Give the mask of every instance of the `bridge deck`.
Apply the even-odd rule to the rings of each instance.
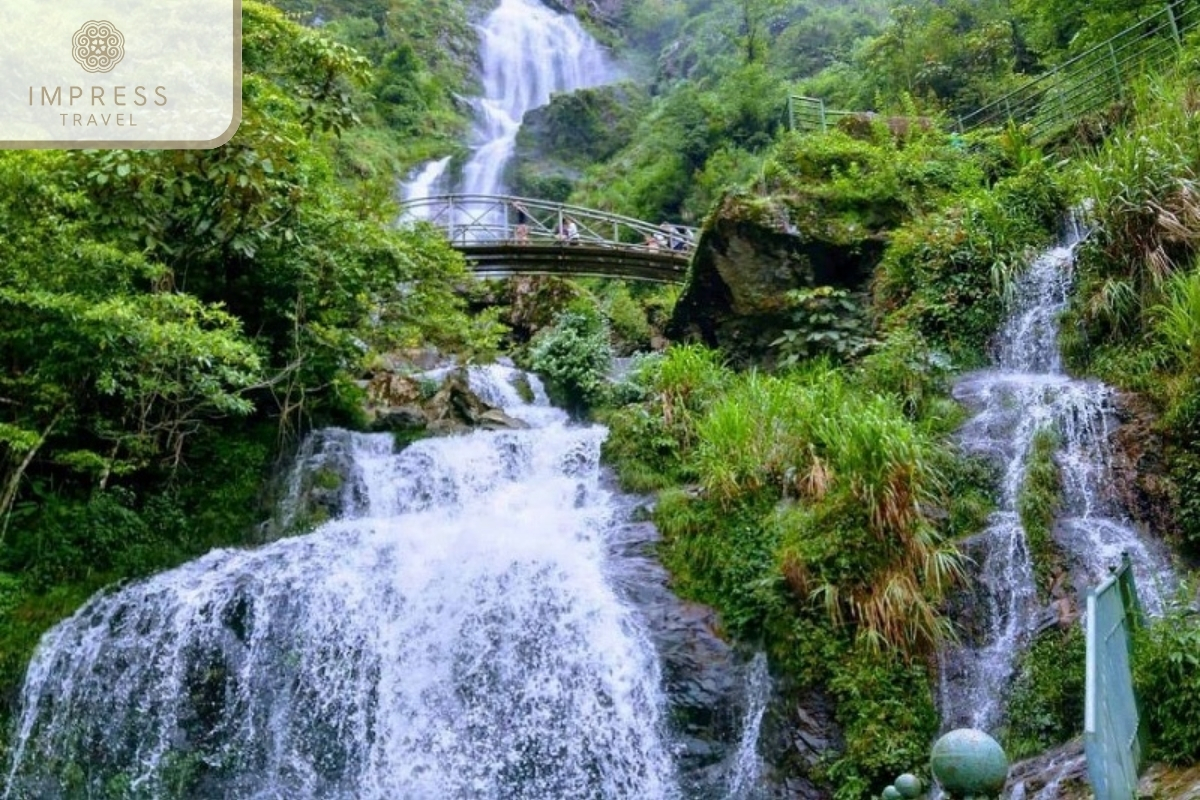
[[[581,207],[510,196],[450,195],[411,200],[403,204],[401,222],[426,222],[442,228],[453,247],[463,253],[475,273],[483,277],[522,274],[561,274],[659,282],[683,282],[696,242],[696,229],[664,223],[660,225]]]

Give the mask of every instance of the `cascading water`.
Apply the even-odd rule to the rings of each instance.
[[[960,432],[964,449],[990,457],[1003,468],[998,507],[985,530],[966,545],[976,562],[985,618],[972,643],[942,653],[941,676],[942,719],[944,728],[973,727],[992,731],[1001,722],[1006,694],[1018,657],[1045,616],[1039,606],[1028,545],[1016,508],[1035,434],[1049,425],[1056,430],[1061,445],[1056,457],[1063,479],[1063,503],[1054,538],[1066,556],[1094,585],[1128,552],[1134,563],[1142,601],[1152,613],[1162,608],[1160,584],[1172,574],[1165,558],[1138,535],[1111,494],[1112,435],[1115,427],[1113,390],[1102,382],[1072,379],[1063,370],[1057,341],[1058,319],[1067,302],[1078,230],[1072,230],[1065,242],[1035,260],[1016,283],[1011,314],[1000,332],[996,367],[966,376],[956,385],[955,396],[976,412]]]
[[[514,148],[517,133],[526,112],[547,104],[553,92],[567,92],[611,82],[617,75],[604,49],[584,30],[574,15],[556,13],[535,0],[502,0],[478,27],[484,95],[472,101],[476,118],[471,137],[472,154],[463,169],[460,194],[503,194],[503,175]],[[404,200],[428,197],[432,186],[415,180],[404,186]]]
[[[438,160],[429,162],[414,172],[413,176],[401,186],[401,195],[404,200],[418,199],[432,196],[440,193],[446,171],[452,158],[446,157]],[[422,219],[427,216],[427,209],[421,209],[423,213],[418,215]]]
[[[620,497],[603,488],[598,460],[605,429],[570,425],[533,379],[534,403],[521,402],[511,368],[494,366],[470,371],[477,393],[531,424],[531,429],[427,439],[396,452],[391,435],[325,431],[352,463],[342,488],[344,516],[306,534],[250,550],[220,550],[166,573],[99,595],[45,636],[26,674],[3,800],[89,796],[186,797],[403,799],[452,798],[615,798],[750,797],[752,792],[692,793],[678,768],[680,745],[668,730],[665,680],[653,630],[626,596],[636,591],[663,594],[664,577],[644,581],[644,556],[622,563],[612,552],[638,545],[617,519]],[[726,774],[745,774],[761,719],[752,690],[744,739]],[[763,665],[753,672],[752,688],[766,681]]]

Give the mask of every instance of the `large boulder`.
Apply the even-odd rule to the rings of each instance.
[[[820,213],[807,213],[779,200],[732,193],[725,197],[703,228],[685,287],[667,331],[672,339],[692,339],[723,348],[740,361],[758,361],[771,352],[770,343],[792,325],[788,291],[826,285],[853,291],[863,289],[882,256],[886,241],[876,228]]]
[[[639,122],[649,108],[649,97],[642,88],[631,82],[553,94],[548,104],[526,113],[516,139],[513,157],[507,168],[506,181],[515,194],[554,201],[566,201],[580,178],[589,166],[603,162],[630,143]]]
[[[411,437],[429,434],[444,434],[465,432],[474,429],[494,430],[527,428],[528,424],[487,403],[470,389],[468,374],[464,368],[449,371],[434,391],[417,376],[383,373],[375,374],[367,383],[366,390],[368,399],[366,411],[372,430],[393,432]]]

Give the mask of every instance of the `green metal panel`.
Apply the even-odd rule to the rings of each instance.
[[[1126,558],[1120,569],[1089,593],[1087,600],[1086,653],[1085,743],[1089,777],[1096,800],[1134,800],[1144,747],[1142,727],[1132,681],[1131,662],[1131,632],[1142,620],[1130,563]]]

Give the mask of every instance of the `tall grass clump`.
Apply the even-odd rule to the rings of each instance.
[[[642,360],[624,383],[618,385],[617,392],[634,401],[616,409],[603,410],[598,416],[611,429],[603,450],[604,458],[612,463],[623,486],[630,491],[650,491],[688,482],[695,477],[685,456],[697,443],[696,425],[704,410],[716,399],[733,376],[718,352],[696,345],[678,345],[669,348],[662,357]]]
[[[1200,116],[1200,97],[1187,77],[1155,77],[1137,86],[1132,102],[1132,122],[1105,141],[1079,168],[1077,181],[1090,204],[1094,233],[1080,255],[1080,286],[1073,314],[1087,335],[1082,345],[1116,342],[1139,334],[1148,322],[1147,313],[1160,302],[1173,273],[1190,263],[1200,246]]]
[[[764,523],[777,531],[777,568],[799,603],[821,609],[834,627],[847,627],[869,642],[909,652],[932,646],[951,632],[936,608],[945,590],[961,576],[961,562],[955,549],[943,541],[926,514],[939,502],[942,477],[936,464],[936,444],[906,417],[894,398],[864,392],[841,373],[820,362],[804,370],[781,377],[752,373],[742,376],[699,422],[695,469],[709,499],[733,507],[749,496],[764,494],[779,502]]]

